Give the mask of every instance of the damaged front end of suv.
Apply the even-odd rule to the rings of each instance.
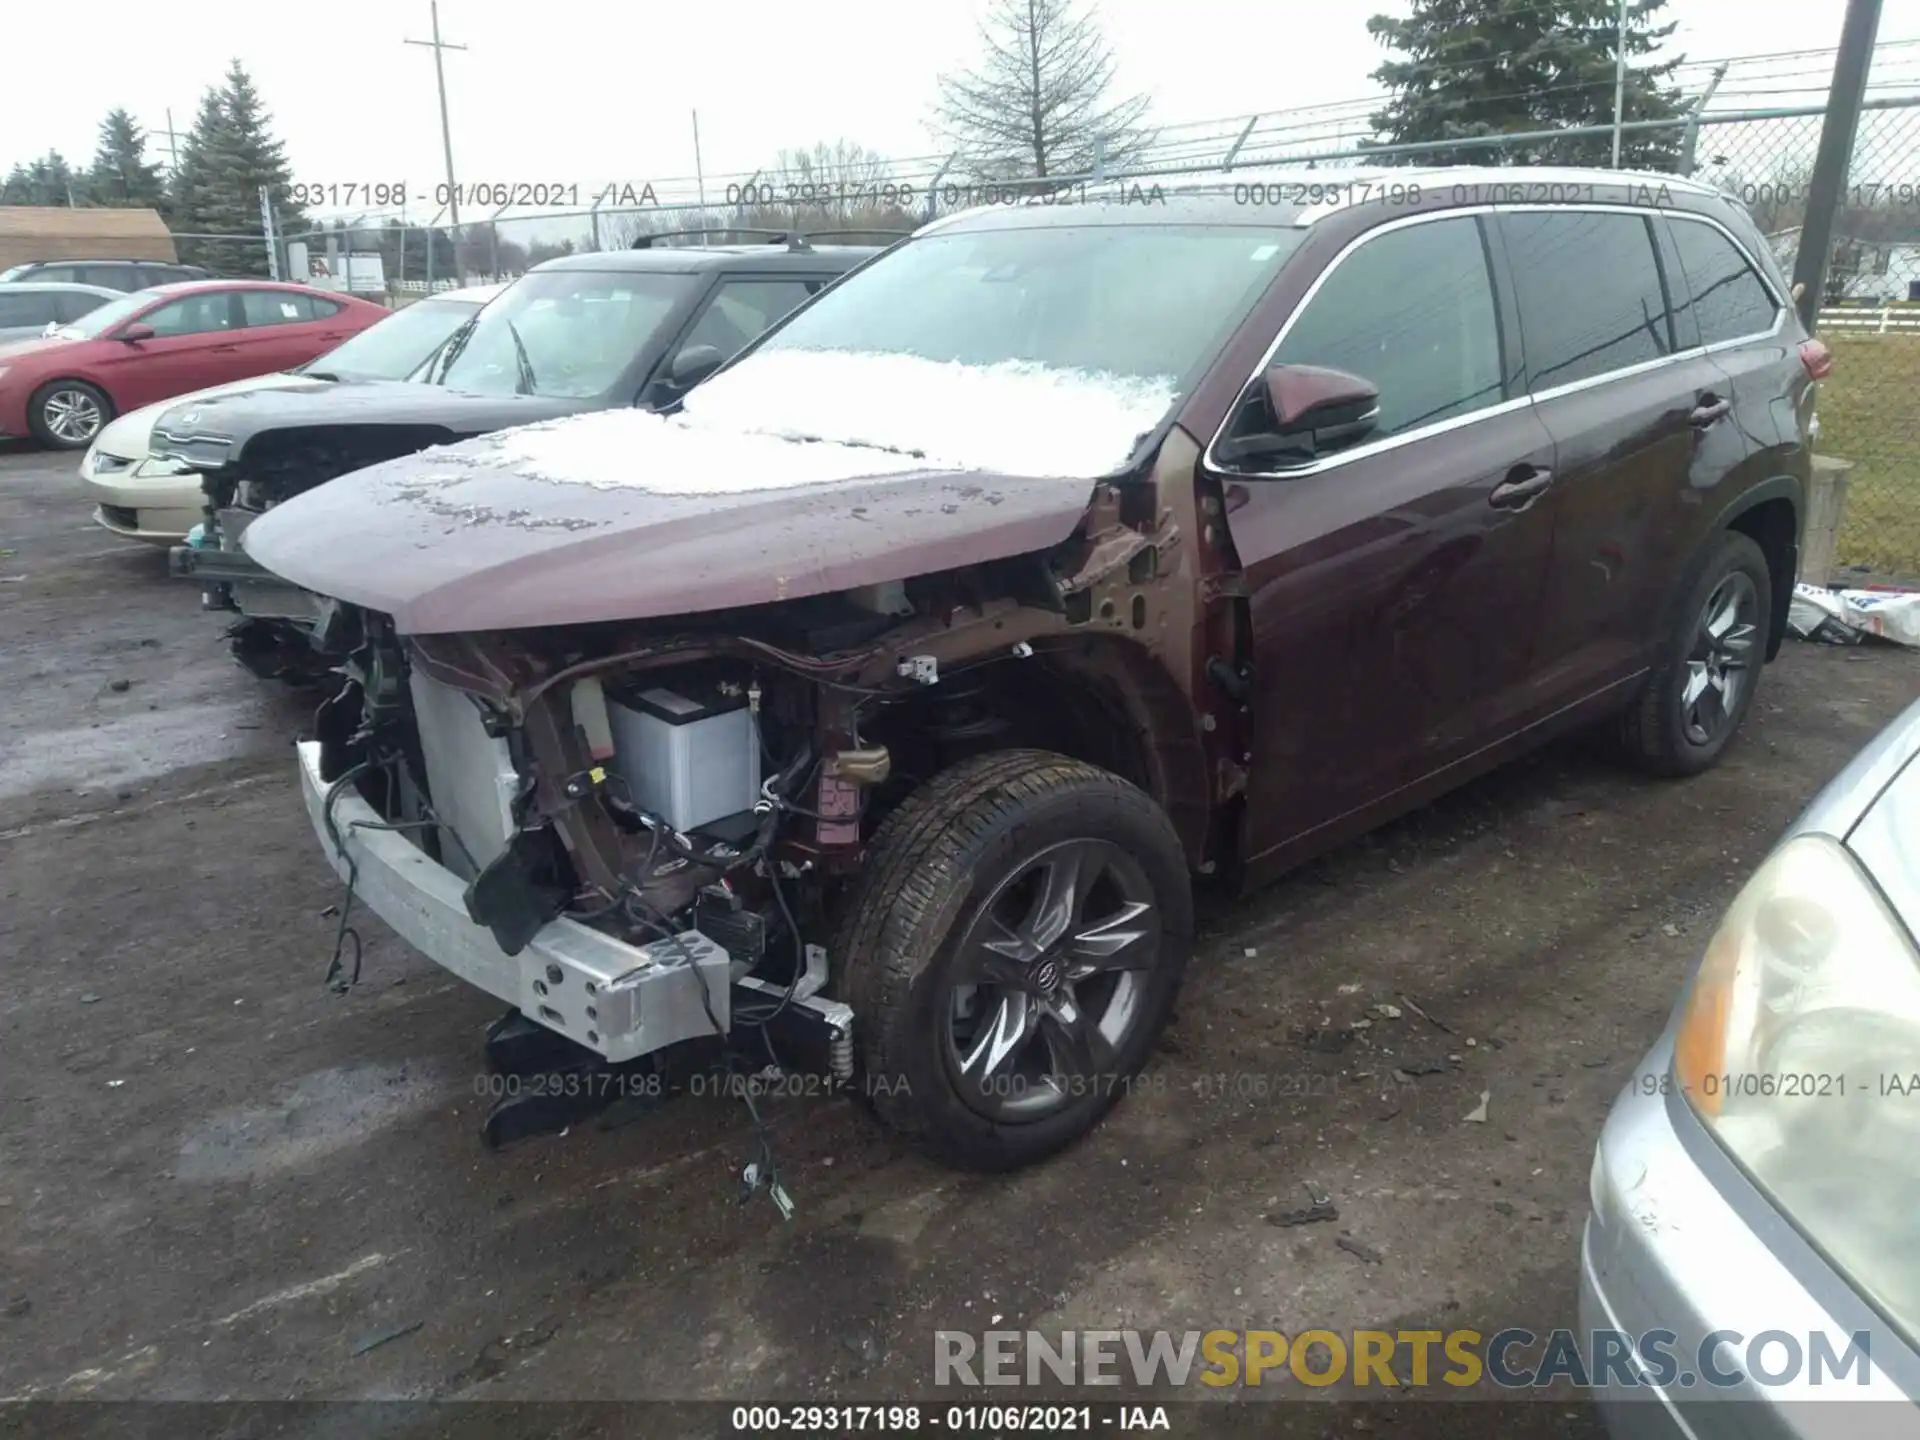
[[[862,1087],[882,1112],[967,1163],[1013,1163],[1034,1153],[1023,1141],[1066,1132],[1009,1128],[1025,1109],[1044,1120],[1050,1096],[1085,1101],[1137,1065],[1173,994],[1192,928],[1185,876],[1211,849],[1212,796],[1235,779],[1231,732],[1202,730],[1182,689],[1212,637],[1193,601],[1194,518],[1153,504],[1154,487],[1102,487],[1089,507],[1084,484],[916,473],[809,488],[770,515],[718,513],[694,523],[716,554],[705,565],[631,571],[614,604],[646,612],[684,575],[718,604],[704,613],[449,632],[437,628],[459,610],[485,622],[488,601],[423,591],[338,602],[353,651],[300,756],[310,814],[331,858],[357,896],[415,946],[517,1012],[497,1038],[553,1063],[661,1071],[724,1042],[754,1062]],[[981,910],[966,941],[976,981],[937,1025],[905,1009],[912,969],[958,938],[939,910],[997,867],[999,896]],[[875,563],[857,552],[800,576],[782,563],[824,541],[825,527],[861,527],[893,555],[946,551],[953,562],[884,581],[792,594]],[[459,524],[589,548],[609,521],[539,528],[495,514]],[[958,1127],[915,1108],[938,1085],[977,1085],[984,1103]],[[999,824],[1014,851],[968,858],[969,829]],[[1057,855],[1023,845],[1015,833],[1038,816],[1058,831]],[[923,940],[883,934],[913,905],[925,907]],[[308,567],[276,554],[273,520],[256,552],[298,576]],[[630,495],[583,494],[579,519]],[[503,1135],[533,1121],[512,1112],[496,1118]],[[396,484],[372,470],[349,486]]]
[[[497,1061],[654,1076],[713,1056],[856,1089],[885,1121],[953,1164],[1002,1169],[1050,1155],[1096,1123],[1151,1054],[1192,949],[1192,877],[1231,864],[1246,757],[1247,630],[1220,492],[1174,413],[1182,385],[1270,280],[1283,247],[1269,231],[1242,232],[1217,248],[1236,267],[1216,313],[1185,321],[1192,354],[1169,356],[1163,335],[1106,369],[983,353],[936,360],[883,332],[919,313],[970,329],[978,307],[933,282],[957,261],[1081,290],[1117,278],[1076,268],[1081,251],[1110,258],[1112,234],[1018,230],[960,235],[957,256],[916,240],[819,299],[667,415],[619,410],[536,424],[376,465],[273,508],[245,532],[252,559],[337,606],[349,661],[299,758],[311,820],[349,890],[424,954],[512,1007],[493,1035]],[[496,1135],[541,1127],[536,1119],[495,1110]],[[1158,259],[1151,242],[1119,258],[1147,273]]]

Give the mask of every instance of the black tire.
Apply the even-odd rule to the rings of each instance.
[[[970,1170],[1005,1171],[1049,1157],[1094,1127],[1141,1069],[1169,1015],[1193,944],[1193,904],[1186,857],[1171,823],[1154,800],[1113,774],[1051,752],[1018,749],[979,756],[943,772],[908,797],[880,826],[843,918],[834,951],[840,997],[854,1009],[860,1092],[882,1121],[945,1162]],[[962,945],[1010,906],[1043,916],[1059,870],[1088,874],[1056,946],[1022,961],[982,955],[983,946],[965,943],[967,955],[1031,978],[1032,993],[995,979],[963,984]],[[1053,1080],[1021,1078],[1015,1049],[1004,1072],[971,1085],[960,1049],[975,1043],[975,1058],[996,1047],[991,1039],[955,1040],[969,998],[975,1004],[980,1038],[990,1033],[989,1008],[1005,1019],[1015,999],[1036,1018],[1027,1045],[1055,1058],[1064,1049],[1089,1064],[1058,1067]],[[1112,969],[1085,956],[1114,940],[1141,969]],[[1121,900],[1112,920],[1094,921],[1082,909],[1149,892],[1152,900]],[[1134,926],[1133,904],[1148,904],[1156,925]],[[1048,927],[1019,929],[1022,944]],[[987,932],[1009,938],[1015,935],[1002,924]]]
[[[27,415],[30,428],[38,441],[49,448],[66,450],[87,448],[114,417],[114,407],[109,397],[97,387],[80,380],[63,379],[49,382],[38,389],[29,400]],[[73,432],[72,425],[58,414],[63,404],[91,405],[94,418],[91,428],[79,434]]]
[[[1762,549],[1748,536],[1730,531],[1717,538],[1699,575],[1675,615],[1653,670],[1620,724],[1620,748],[1630,762],[1649,773],[1673,778],[1701,773],[1717,763],[1748,713],[1760,678],[1771,622],[1772,586],[1768,562]],[[1709,605],[1718,606],[1732,592],[1745,597],[1750,605],[1734,627],[1745,631],[1740,682],[1731,705],[1724,704],[1725,689],[1716,690],[1711,677],[1718,653],[1723,682],[1732,662],[1727,648],[1708,646],[1705,634]],[[1700,685],[1702,664],[1707,666],[1707,699],[1720,694],[1719,715],[1711,726],[1701,726],[1688,687]]]

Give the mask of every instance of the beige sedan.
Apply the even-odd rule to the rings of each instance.
[[[122,415],[104,428],[84,456],[78,471],[82,492],[93,505],[95,522],[117,535],[165,547],[180,544],[203,518],[202,477],[179,461],[160,461],[151,455],[151,434],[162,413],[191,402],[216,396],[343,380],[401,380],[417,376],[448,339],[506,286],[488,285],[443,292],[407,305],[298,370],[253,377],[175,397]]]

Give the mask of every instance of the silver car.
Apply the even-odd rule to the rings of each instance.
[[[71,323],[109,301],[123,298],[122,292],[96,285],[75,283],[22,281],[0,285],[0,343],[39,337],[52,325]]]
[[[1920,1152],[1920,704],[1915,704],[1868,746],[1810,805],[1735,900],[1696,967],[1665,1031],[1616,1102],[1597,1145],[1582,1252],[1581,1333],[1622,1332],[1634,1349],[1594,1389],[1614,1437],[1920,1435]]]

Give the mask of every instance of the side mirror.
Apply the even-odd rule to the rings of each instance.
[[[136,343],[154,338],[156,333],[152,326],[146,323],[136,321],[122,328],[114,338],[126,343]]]
[[[1267,371],[1255,395],[1265,400],[1266,417],[1249,432],[1223,441],[1216,451],[1226,461],[1262,460],[1299,465],[1362,440],[1378,425],[1380,392],[1372,382],[1346,372],[1317,366],[1277,365]]]
[[[693,345],[682,349],[675,357],[668,368],[668,378],[677,389],[688,389],[716,371],[724,362],[726,358],[718,348],[710,345]]]

